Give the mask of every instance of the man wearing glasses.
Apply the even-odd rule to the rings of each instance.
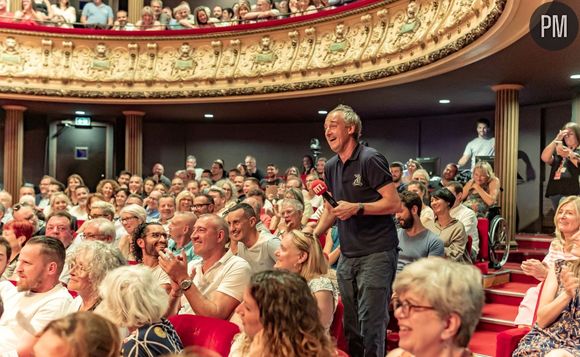
[[[73,230],[71,226],[72,222],[72,217],[68,212],[62,211],[57,211],[48,216],[46,227],[46,236],[57,239],[62,242],[65,248],[67,257],[73,249],[70,249],[74,238],[73,235]],[[65,263],[59,280],[67,286],[71,275],[70,274],[69,266]]]
[[[199,217],[204,214],[214,213],[214,202],[213,197],[207,194],[199,194],[194,198],[193,205],[193,209],[195,214]]]
[[[141,224],[135,231],[133,238],[133,252],[138,263],[142,264],[150,268],[162,287],[169,293],[171,289],[171,281],[167,274],[164,272],[159,264],[159,259],[160,253],[167,248],[168,235],[162,225],[156,222],[151,222],[149,223]]]

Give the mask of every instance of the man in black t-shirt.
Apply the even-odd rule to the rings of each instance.
[[[326,139],[330,147],[337,155],[328,160],[325,167],[325,177],[330,191],[338,203],[336,208],[325,202],[324,211],[314,232],[316,236],[326,232],[336,220],[340,239],[341,255],[338,263],[337,274],[341,295],[344,306],[344,325],[349,347],[349,354],[355,356],[385,356],[385,333],[389,318],[387,308],[391,295],[391,285],[396,272],[398,239],[392,215],[403,208],[390,172],[386,158],[375,150],[358,143],[362,125],[359,116],[348,106],[340,105],[327,115],[324,125]]]

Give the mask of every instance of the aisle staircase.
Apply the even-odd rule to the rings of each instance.
[[[552,236],[540,234],[518,234],[516,238],[517,248],[510,253],[509,260],[502,269],[496,271],[490,270],[488,274],[484,275],[484,284],[486,296],[486,303],[484,307],[482,316],[470,343],[470,349],[479,356],[495,356],[496,350],[496,337],[499,332],[517,327],[513,322],[517,314],[519,305],[525,293],[529,288],[539,283],[535,278],[525,275],[520,268],[521,262],[526,259],[535,259],[542,260],[548,251]]]

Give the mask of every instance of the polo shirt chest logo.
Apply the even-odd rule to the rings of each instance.
[[[353,186],[357,187],[361,187],[363,186],[362,179],[362,175],[360,174],[354,174],[354,177]]]

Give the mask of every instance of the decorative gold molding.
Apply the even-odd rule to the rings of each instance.
[[[244,31],[229,31],[198,35],[176,36],[171,32],[162,37],[71,35],[8,29],[0,29],[0,87],[1,95],[36,96],[62,101],[80,98],[114,102],[118,100],[133,102],[163,100],[211,99],[232,97],[243,98],[259,96],[301,96],[313,91],[329,89],[344,90],[371,85],[430,65],[461,51],[484,35],[496,24],[509,0],[378,1],[363,7],[308,21]]]

